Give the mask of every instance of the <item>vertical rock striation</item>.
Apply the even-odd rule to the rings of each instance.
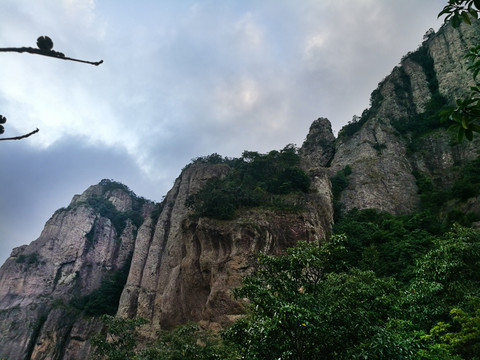
[[[456,146],[449,146],[449,136],[440,126],[438,111],[441,106],[453,102],[457,97],[467,94],[472,83],[471,74],[467,71],[464,56],[470,47],[480,43],[480,27],[477,23],[471,26],[463,25],[457,30],[448,25],[441,28],[437,33],[432,35],[414,52],[407,54],[399,65],[383,80],[372,94],[371,107],[364,112],[357,122],[350,123],[340,131],[336,144],[335,154],[330,167],[332,175],[348,166],[352,169],[349,179],[348,187],[341,193],[340,200],[343,210],[373,208],[395,214],[409,213],[418,209],[419,201],[414,170],[433,171],[427,164],[435,164],[435,158],[451,159],[448,163],[452,164],[452,158],[462,162],[476,156],[476,152],[467,150],[472,144]],[[430,126],[440,128],[415,137],[410,134],[417,132],[428,121]]]
[[[141,227],[137,239],[130,272],[120,303],[118,316],[139,316],[150,320],[150,326],[154,329],[167,328],[190,321],[201,321],[214,329],[229,324],[242,310],[240,306],[231,296],[231,289],[240,285],[242,277],[253,270],[256,256],[260,251],[271,254],[280,253],[286,248],[292,246],[299,240],[319,240],[329,235],[332,213],[328,188],[311,195],[308,203],[309,209],[301,214],[278,214],[271,211],[256,209],[242,211],[233,221],[222,221],[204,218],[193,218],[184,203],[188,196],[198,191],[210,177],[227,175],[230,167],[223,165],[192,164],[185,169],[165,198],[163,210],[156,224],[148,221]]]

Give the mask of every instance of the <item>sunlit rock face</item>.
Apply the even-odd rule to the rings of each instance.
[[[12,360],[29,359],[87,359],[92,351],[89,338],[102,327],[98,316],[87,316],[71,302],[94,293],[123,269],[129,275],[121,284],[118,307],[114,304],[117,316],[142,317],[150,321],[142,329],[143,335],[154,335],[156,330],[194,321],[215,330],[233,322],[242,312],[242,305],[232,297],[232,289],[240,285],[243,277],[254,270],[258,253],[281,254],[300,240],[321,242],[329,237],[334,217],[334,203],[330,178],[348,166],[351,170],[346,186],[335,198],[340,211],[371,208],[401,214],[418,210],[420,201],[414,173],[430,177],[440,186],[450,186],[456,177],[455,167],[478,156],[479,140],[461,144],[452,143],[450,134],[440,128],[416,137],[401,129],[428,118],[434,101],[448,103],[467,92],[472,80],[462,56],[470,46],[480,42],[479,25],[455,29],[445,27],[435,34],[429,34],[419,49],[406,57],[379,85],[372,95],[372,107],[334,137],[329,120],[322,117],[314,121],[299,152],[301,168],[311,177],[311,191],[303,197],[304,210],[297,213],[284,213],[260,208],[240,209],[233,220],[224,221],[194,216],[186,205],[187,198],[198,191],[212,178],[226,176],[233,170],[226,164],[193,163],[184,168],[161,205],[137,197],[124,185],[106,180],[75,196],[68,207],[57,211],[48,221],[39,238],[31,243],[15,249],[0,269],[0,358]],[[474,197],[462,205],[464,210],[480,214],[479,200]]]

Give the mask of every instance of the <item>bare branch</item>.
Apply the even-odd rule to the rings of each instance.
[[[39,132],[39,131],[38,127],[37,129],[27,134],[22,135],[20,136],[5,138],[0,138],[0,141],[15,140],[20,140],[28,137],[34,134]]]
[[[103,63],[103,60],[95,62],[66,57],[63,53],[52,50],[32,48],[33,47],[10,47],[8,48],[0,48],[0,52],[16,52],[21,53],[26,52],[32,54],[42,55],[44,56],[51,57],[63,60],[67,60],[84,63],[93,65],[97,66]]]
[[[38,48],[26,47],[14,47],[0,48],[0,52],[16,52],[21,53],[26,52],[31,54],[35,54],[44,56],[51,57],[63,60],[67,60],[89,64],[97,66],[103,63],[103,60],[96,62],[89,61],[66,57],[63,53],[53,50],[53,43],[52,39],[47,36],[41,36],[37,38],[37,44]],[[39,132],[39,128],[29,133],[23,135],[12,137],[4,138],[0,138],[0,141],[15,140],[20,140],[28,137],[34,134]],[[0,124],[4,124],[6,122],[6,118],[0,114]],[[4,133],[4,129],[3,125],[0,125],[0,133]]]

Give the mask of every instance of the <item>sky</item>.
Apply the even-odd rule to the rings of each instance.
[[[183,167],[196,157],[217,153],[223,156],[238,157],[245,150],[264,152],[281,149],[288,144],[302,145],[312,122],[321,116],[331,120],[334,133],[369,106],[370,94],[400,61],[402,56],[419,47],[428,28],[438,29],[443,21],[437,17],[447,0],[142,0],[0,0],[0,47],[36,46],[37,36],[46,35],[54,41],[54,48],[67,56],[92,61],[104,60],[103,64],[95,66],[24,53],[0,53],[0,114],[7,118],[5,137],[18,136],[39,128],[40,132],[20,141],[0,141],[0,265],[15,247],[37,239],[45,223],[57,209],[68,205],[74,195],[105,178],[122,182],[138,195],[159,202],[170,188]]]

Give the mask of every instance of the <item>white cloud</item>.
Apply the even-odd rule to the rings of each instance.
[[[247,13],[238,21],[236,23],[234,27],[236,34],[239,38],[240,41],[243,46],[243,51],[250,51],[255,50],[262,46],[264,37],[263,32],[259,24],[255,23],[253,15],[251,13]]]
[[[242,77],[230,79],[229,81],[221,81],[216,88],[213,103],[214,109],[213,113],[219,121],[227,121],[233,117],[231,116],[238,117],[246,116],[258,103],[260,99],[260,89],[257,83],[253,78],[245,76],[240,76]]]

